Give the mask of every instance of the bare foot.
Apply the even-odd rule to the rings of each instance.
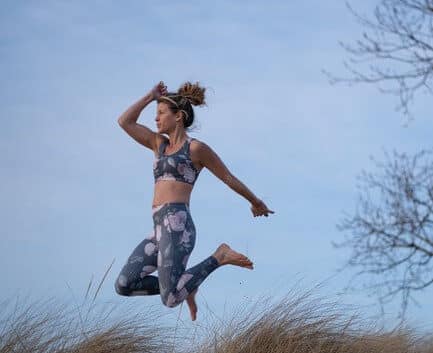
[[[192,321],[196,321],[197,307],[195,300],[195,296],[197,293],[198,289],[197,289],[190,293],[186,299],[190,312]]]
[[[237,252],[230,248],[227,244],[223,243],[218,247],[216,251],[213,255],[217,260],[220,265],[225,265],[229,264],[246,268],[253,270],[253,264],[249,258],[242,254]]]

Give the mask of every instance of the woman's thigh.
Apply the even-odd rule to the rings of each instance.
[[[195,238],[196,234],[195,227],[188,208],[180,206],[168,208],[161,218],[160,216],[161,226],[158,230],[161,234],[158,234],[159,240],[159,246],[157,258],[158,272],[161,296],[166,297],[168,293],[176,291],[176,287],[178,284],[180,277],[184,274],[188,260],[195,244]]]
[[[153,231],[150,235],[138,244],[129,257],[126,263],[123,267],[119,276],[119,283],[126,282],[132,283],[131,282],[144,277],[154,272],[157,268],[157,263],[158,245],[156,241],[155,233]],[[127,283],[123,284],[127,286]]]

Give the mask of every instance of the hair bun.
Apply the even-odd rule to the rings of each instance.
[[[205,91],[206,89],[202,87],[201,88],[198,81],[194,84],[190,83],[192,82],[187,81],[179,88],[178,93],[180,95],[184,97],[189,100],[190,103],[195,106],[201,106],[206,104],[205,101]]]

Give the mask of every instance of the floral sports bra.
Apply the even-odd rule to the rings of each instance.
[[[168,140],[161,143],[158,153],[158,157],[154,159],[153,168],[155,183],[161,180],[170,180],[188,183],[193,186],[200,172],[194,166],[191,160],[189,151],[192,138],[187,137],[187,139],[181,148],[175,153],[168,155],[164,155],[165,148],[168,144]]]

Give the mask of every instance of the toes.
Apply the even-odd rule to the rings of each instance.
[[[249,259],[248,258],[248,257],[242,254],[240,254],[238,253],[236,257],[241,260]]]

